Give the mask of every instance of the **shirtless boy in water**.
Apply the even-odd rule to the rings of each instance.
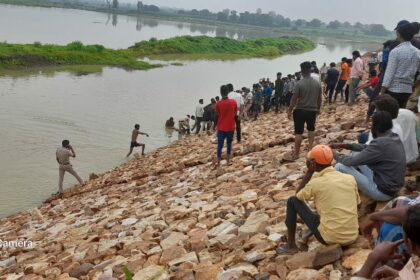
[[[135,128],[132,132],[132,136],[131,141],[129,154],[128,152],[127,157],[129,157],[133,151],[133,148],[136,147],[142,147],[142,155],[146,155],[144,153],[145,148],[145,144],[137,142],[138,135],[144,135],[148,137],[150,136],[146,133],[140,132],[140,125],[136,123]]]

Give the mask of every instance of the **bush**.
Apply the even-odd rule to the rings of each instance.
[[[70,43],[67,45],[67,49],[70,50],[81,51],[83,49],[84,45],[79,41],[75,41],[75,42]]]

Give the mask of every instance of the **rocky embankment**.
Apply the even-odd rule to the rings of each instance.
[[[243,144],[234,146],[235,155],[232,166],[223,165],[223,172],[217,172],[211,168],[216,145],[214,136],[203,135],[190,137],[158,150],[144,157],[139,157],[88,182],[85,186],[67,191],[64,198],[45,203],[40,207],[2,219],[0,225],[0,240],[31,240],[34,248],[1,248],[0,279],[125,279],[124,268],[128,268],[136,280],[179,279],[272,279],[347,279],[359,269],[370,250],[368,241],[362,238],[348,249],[335,246],[325,247],[312,240],[309,245],[309,251],[290,257],[276,255],[275,249],[279,241],[284,240],[286,229],[284,224],[286,199],[293,194],[305,169],[305,157],[293,163],[282,163],[283,157],[292,150],[293,143],[292,124],[283,114],[270,113],[262,116],[257,122],[246,122],[243,129]],[[321,143],[355,140],[359,132],[364,130],[363,123],[366,104],[351,108],[340,106],[324,110],[320,117],[316,142]]]

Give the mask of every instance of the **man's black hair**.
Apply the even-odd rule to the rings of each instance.
[[[220,100],[220,98],[221,97],[217,96],[215,98],[216,101]]]
[[[316,64],[317,66],[316,61],[312,61],[310,64],[313,66],[316,66]]]
[[[378,133],[384,133],[388,131],[393,128],[392,118],[389,112],[383,111],[376,111],[372,118],[372,132],[375,139],[375,134]]]
[[[330,67],[336,67],[336,63],[335,62],[331,62],[330,65]]]
[[[283,73],[279,72],[278,71],[277,76],[282,76],[282,74]]]
[[[372,69],[369,73],[370,75],[374,77],[377,76],[377,71],[374,69]]]
[[[203,103],[205,101],[203,99],[199,99],[199,103]]]
[[[352,59],[348,59],[347,62],[347,64],[352,64],[353,63]]]
[[[228,91],[230,92],[234,91],[234,88],[232,84],[230,83],[228,84],[227,85]]]
[[[222,97],[223,99],[223,97],[227,97],[229,93],[229,91],[228,86],[224,85],[222,87],[221,85],[220,92],[220,93]]]
[[[137,129],[141,127],[140,126],[139,124],[135,124],[135,128]]]
[[[357,58],[360,57],[361,57],[361,56],[360,52],[356,50],[357,51],[353,51],[352,54],[353,56]]]
[[[404,232],[407,238],[417,245],[420,245],[420,205],[414,205],[416,206],[411,206],[407,211],[405,218],[403,222],[403,226]]]
[[[376,102],[375,100],[375,105],[378,111],[385,111],[389,113],[392,119],[396,119],[398,117],[399,109],[399,104],[396,99],[395,99],[391,96],[387,94],[383,94],[383,95],[377,97]]]
[[[340,60],[343,62],[347,62],[347,58],[345,57],[344,57]]]
[[[68,140],[63,140],[62,143],[62,147],[67,147],[70,143],[70,141]]]
[[[417,27],[415,23],[411,23],[403,25],[396,30],[405,41],[410,41],[413,39],[414,35],[418,33]]]
[[[302,73],[309,74],[311,72],[312,64],[308,61],[301,63],[300,65]]]

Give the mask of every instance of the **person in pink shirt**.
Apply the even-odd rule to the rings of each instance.
[[[364,73],[364,63],[362,59],[359,51],[355,51],[351,54],[353,55],[353,66],[352,66],[350,78],[351,78],[350,82],[349,99],[349,105],[353,105],[355,103],[356,97],[356,90],[359,84],[363,77]]]

